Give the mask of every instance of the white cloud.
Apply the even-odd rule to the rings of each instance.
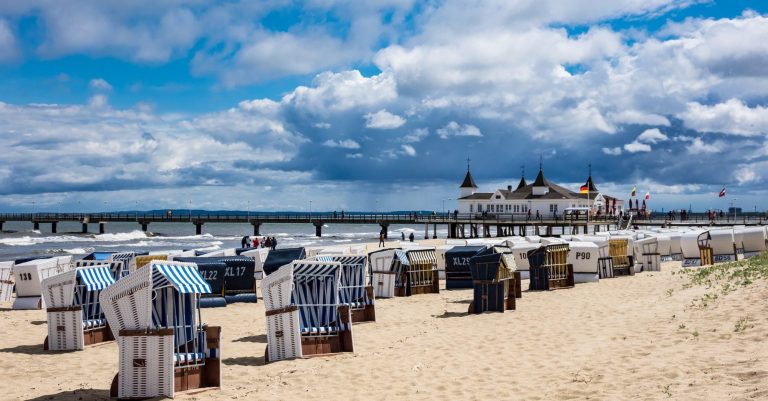
[[[629,153],[648,152],[652,150],[650,145],[649,145],[635,141],[624,145],[624,150]]]
[[[429,135],[429,128],[419,128],[414,130],[410,133],[402,138],[402,141],[408,143],[417,143],[421,141]]]
[[[414,157],[418,154],[417,153],[414,147],[410,145],[405,144],[401,146],[403,153],[409,156]]]
[[[622,154],[622,150],[621,147],[615,147],[611,148],[603,147],[602,150],[603,153],[608,155],[617,156]]]
[[[454,121],[451,121],[446,125],[436,131],[438,135],[441,139],[446,139],[451,136],[481,137],[483,136],[480,130],[476,126],[469,124],[460,124]]]
[[[697,154],[718,153],[722,151],[724,144],[722,141],[715,141],[711,143],[706,143],[700,138],[694,138],[690,145],[687,146],[687,151],[692,154]]]
[[[734,177],[738,182],[740,184],[744,184],[748,183],[753,182],[761,178],[757,172],[756,172],[754,167],[759,167],[757,166],[744,165],[734,172]]]
[[[312,125],[316,128],[325,129],[331,128],[331,124],[326,122],[319,122]]]
[[[105,80],[101,78],[95,78],[97,79],[92,79],[89,84],[89,87],[94,90],[99,91],[110,91],[112,90],[112,86]]]
[[[311,87],[299,86],[283,98],[282,103],[313,113],[323,116],[355,108],[371,108],[397,100],[398,95],[395,80],[390,74],[384,73],[368,78],[363,76],[358,70],[335,73],[325,72],[316,76]]]
[[[654,144],[665,141],[669,140],[668,136],[664,134],[657,128],[653,128],[646,130],[637,137],[637,141],[643,143],[650,144]]]
[[[740,99],[731,99],[727,101],[710,106],[700,104],[696,102],[688,103],[686,111],[679,115],[688,127],[701,132],[714,132],[746,136],[764,135],[768,134],[768,107],[756,106],[752,108],[746,105]]]
[[[0,62],[6,62],[16,60],[19,56],[19,52],[17,40],[8,23],[5,19],[0,18]]]
[[[358,159],[363,157],[363,154],[361,153],[355,153],[351,154],[346,154],[345,157],[351,159]]]
[[[405,119],[397,115],[391,113],[384,109],[382,109],[374,113],[369,113],[364,116],[366,123],[366,128],[377,129],[395,129],[400,127],[406,123]]]
[[[670,123],[668,119],[662,115],[645,113],[637,110],[624,110],[624,111],[609,114],[609,119],[615,123],[626,124],[636,124],[647,125],[664,126],[669,127]]]
[[[330,139],[323,142],[323,146],[334,148],[351,149],[359,149],[360,145],[356,141],[349,139],[340,140],[336,141]]]

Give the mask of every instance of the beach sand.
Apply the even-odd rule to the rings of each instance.
[[[664,263],[663,272],[648,272],[550,292],[524,293],[514,312],[466,315],[471,290],[456,290],[404,298],[376,300],[377,322],[354,325],[355,353],[263,364],[266,341],[263,304],[236,304],[223,308],[202,310],[205,323],[223,326],[223,388],[176,395],[183,400],[280,399],[332,398],[345,400],[440,399],[514,399],[537,400],[568,399],[640,400],[689,399],[768,399],[768,286],[764,280],[721,297],[704,308],[690,306],[707,291],[704,287],[681,288],[689,279],[671,272],[679,270],[679,262]],[[5,308],[0,314],[0,399],[74,400],[108,399],[108,387],[117,370],[118,352],[115,342],[90,347],[81,352],[47,353],[41,349],[46,332],[45,311],[10,311]],[[738,320],[749,317],[745,331],[734,332]]]

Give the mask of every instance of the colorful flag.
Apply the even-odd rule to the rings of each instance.
[[[588,185],[584,185],[580,187],[580,193],[589,193],[589,189]]]
[[[650,198],[650,193],[648,192],[646,192],[644,199],[645,200],[649,200]]]
[[[636,195],[636,186],[633,186],[630,197],[635,197]]]
[[[726,196],[726,189],[724,186],[723,189],[720,191],[719,196],[721,198]]]

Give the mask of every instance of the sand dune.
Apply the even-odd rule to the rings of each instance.
[[[688,279],[673,273],[680,263],[666,263],[662,272],[642,273],[546,293],[524,293],[516,311],[499,314],[466,315],[471,290],[445,291],[435,294],[377,301],[377,322],[354,326],[356,353],[264,364],[265,332],[263,304],[236,304],[220,309],[203,309],[204,321],[224,327],[223,388],[176,396],[180,399],[306,399],[316,397],[357,400],[426,399],[521,399],[530,400],[573,399],[638,400],[677,399],[768,399],[768,287],[764,280],[721,297],[704,308],[690,305],[707,290],[703,287],[681,288]],[[47,353],[41,350],[46,331],[44,311],[0,311],[0,399],[55,399],[78,400],[107,399],[110,382],[117,369],[117,346],[113,343],[98,345],[81,352]],[[734,331],[738,320],[747,317],[743,332]]]

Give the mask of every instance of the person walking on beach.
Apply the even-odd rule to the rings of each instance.
[[[273,236],[272,238],[271,245],[271,249],[274,250],[275,250],[277,245],[277,241],[276,237]]]
[[[270,248],[271,246],[271,239],[270,237],[266,237],[264,243],[264,247],[266,248]]]
[[[404,241],[405,241],[405,237],[404,232],[401,232],[401,240]]]
[[[409,236],[409,240],[410,242],[414,242],[414,235],[412,231]]]
[[[382,231],[379,236],[379,247],[384,247],[384,232]]]
[[[241,240],[241,248],[245,248],[247,247],[249,243],[249,239],[248,236],[243,236]]]
[[[254,237],[253,242],[253,248],[259,248],[259,244],[260,244],[258,237]]]

